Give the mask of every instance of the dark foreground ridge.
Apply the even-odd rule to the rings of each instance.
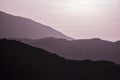
[[[118,65],[112,62],[106,61],[94,61],[88,60],[80,61],[68,60],[51,53],[39,48],[35,48],[17,41],[11,40],[1,39],[0,42],[0,64],[0,80],[120,80],[120,65]]]

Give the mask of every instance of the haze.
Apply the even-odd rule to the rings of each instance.
[[[99,38],[113,41],[120,40],[120,1],[118,0],[0,0],[0,10],[14,15],[21,16],[25,17],[30,18],[38,22],[40,22],[46,25],[48,25],[61,32],[67,35],[78,39],[95,38]]]

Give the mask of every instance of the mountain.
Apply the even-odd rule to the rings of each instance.
[[[120,65],[114,63],[109,61],[95,61],[87,60],[81,61],[69,60],[62,57],[60,57],[54,54],[39,48],[35,48],[30,46],[31,45],[24,44],[18,41],[2,39],[0,39],[0,80],[120,80]]]
[[[45,38],[50,37],[61,38],[69,40],[74,39],[72,38],[71,38],[65,35],[60,32],[55,30],[50,27],[34,21],[30,19],[25,18],[17,16],[15,16],[5,13],[1,11],[0,12],[0,38],[21,38],[36,39]]]
[[[24,39],[25,40],[21,39],[17,39],[19,42],[19,40],[23,42],[31,45],[35,47],[42,48],[50,52],[55,53],[60,56],[62,56],[69,59],[82,60],[86,59],[97,60],[104,60],[113,61],[117,63],[120,63],[120,41],[112,42],[99,39],[96,38],[92,39],[82,39],[69,41],[64,39],[48,38],[43,38],[45,39],[32,40],[32,42],[28,41]]]

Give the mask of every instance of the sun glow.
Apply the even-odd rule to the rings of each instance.
[[[99,5],[97,1],[95,0],[71,0],[67,3],[67,7],[69,11],[74,12],[78,12],[76,13],[81,12],[93,12],[98,10]]]

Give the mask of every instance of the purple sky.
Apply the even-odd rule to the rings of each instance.
[[[34,20],[50,26],[59,31],[67,35],[78,39],[79,37],[80,39],[87,38],[99,38],[107,40],[111,40],[113,41],[120,40],[120,0],[0,0],[0,10],[4,11],[8,13],[16,15],[25,17],[30,18]]]

